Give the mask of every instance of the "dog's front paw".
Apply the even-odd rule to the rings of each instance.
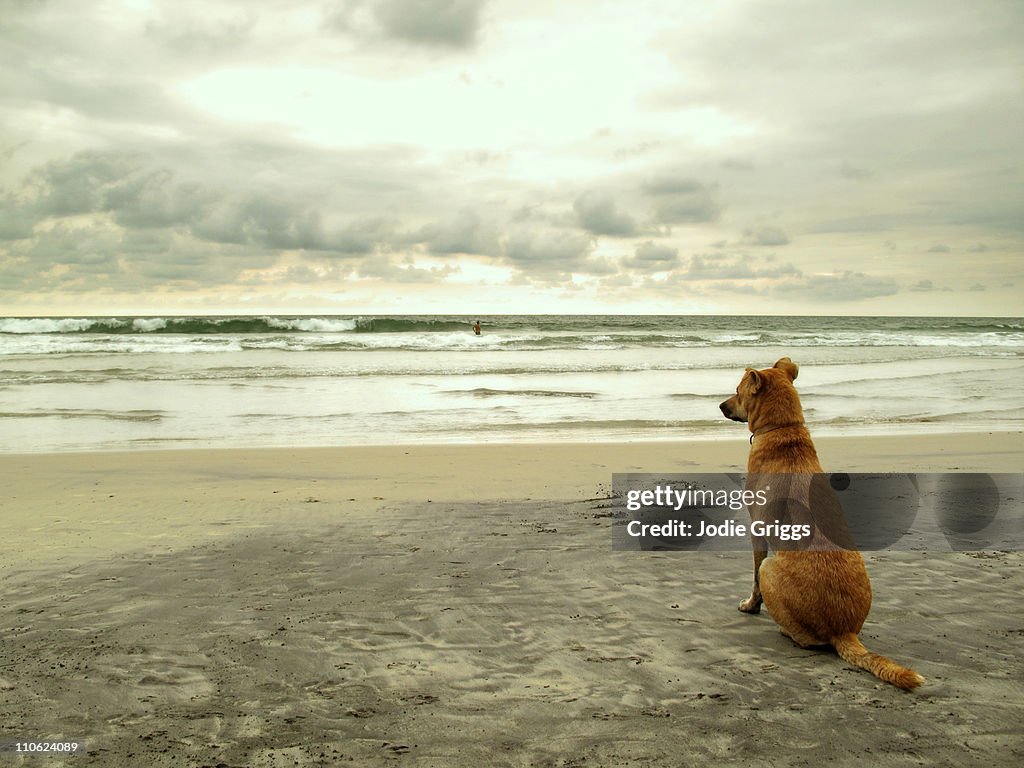
[[[739,611],[747,613],[756,614],[760,612],[762,601],[763,600],[757,599],[752,596],[739,604],[738,609]]]

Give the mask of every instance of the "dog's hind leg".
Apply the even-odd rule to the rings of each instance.
[[[818,637],[815,633],[800,622],[789,601],[792,593],[785,585],[785,575],[777,559],[773,557],[765,560],[760,567],[760,587],[764,602],[772,618],[779,626],[782,633],[801,647],[806,648],[828,645],[830,641]]]

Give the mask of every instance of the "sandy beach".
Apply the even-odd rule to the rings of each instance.
[[[867,758],[881,765],[1012,765],[1024,758],[1024,664],[1020,656],[1024,559],[1019,552],[867,554],[876,599],[862,637],[871,649],[914,667],[928,682],[914,694],[898,691],[828,653],[802,650],[780,635],[767,615],[750,617],[735,610],[749,585],[750,557],[743,553],[612,553],[608,498],[612,472],[736,472],[745,468],[747,441],[739,432],[733,440],[647,443],[380,447],[0,455],[4,654],[0,659],[0,740],[85,740],[89,753],[70,758],[2,756],[12,764],[134,766],[414,765],[418,766],[845,765]],[[816,443],[829,471],[1020,472],[1024,464],[1024,435],[1017,432],[926,436],[823,438]]]

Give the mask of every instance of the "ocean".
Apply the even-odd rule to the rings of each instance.
[[[741,440],[744,428],[722,418],[717,405],[732,393],[745,366],[767,367],[787,355],[802,366],[797,383],[812,434],[1014,430],[1024,428],[1024,318],[641,316],[280,316],[212,317],[98,317],[0,318],[0,450],[6,453],[179,448],[327,446],[410,443],[665,440],[697,436]],[[478,318],[484,329],[479,337],[471,329]]]

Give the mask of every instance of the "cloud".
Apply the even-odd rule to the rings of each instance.
[[[651,273],[669,271],[675,268],[679,263],[678,249],[669,246],[656,244],[650,240],[637,245],[634,256],[622,260],[622,265],[630,269],[634,269],[642,272]]]
[[[0,195],[0,244],[4,241],[11,241],[29,237],[33,234],[34,223],[29,212],[24,207],[20,201],[11,194]]]
[[[383,217],[369,217],[329,231],[323,224],[323,214],[305,194],[295,194],[295,190],[255,185],[256,191],[249,191],[241,184],[231,187],[179,182],[171,170],[140,154],[81,152],[66,160],[50,162],[30,177],[29,185],[39,190],[31,208],[37,220],[93,213],[110,213],[114,222],[127,229],[183,228],[201,242],[252,246],[265,249],[334,251],[340,254],[369,253],[395,236],[395,226]]]
[[[720,163],[720,167],[727,170],[736,171],[751,171],[755,170],[755,165],[752,160],[745,158],[740,158],[730,157],[723,159]]]
[[[102,209],[113,213],[116,222],[127,228],[147,229],[192,224],[200,218],[205,207],[216,198],[216,193],[197,184],[176,182],[173,171],[164,167],[135,170],[131,175],[115,181],[105,190]]]
[[[360,276],[374,278],[390,282],[410,284],[425,284],[443,282],[451,275],[459,273],[461,269],[457,266],[445,265],[430,267],[418,267],[409,258],[402,263],[396,263],[389,257],[365,259],[359,266],[357,270]]]
[[[962,104],[969,84],[977,91],[993,88],[1017,89],[1015,63],[1019,63],[1020,11],[1013,4],[953,2],[941,18],[930,14],[932,7],[926,0],[914,0],[897,4],[874,3],[869,14],[857,6],[841,2],[756,3],[702,27],[698,35],[685,25],[664,34],[658,43],[679,67],[682,85],[661,97],[678,105],[707,104],[763,119],[789,119],[788,125],[809,124],[814,117],[819,129],[830,121],[868,114],[908,114],[957,99]]]
[[[619,161],[626,160],[636,157],[646,155],[665,148],[668,142],[661,140],[650,140],[646,141],[641,141],[617,148],[612,155],[614,159]]]
[[[580,224],[591,233],[598,235],[605,235],[621,237],[631,236],[637,234],[637,225],[633,218],[626,213],[618,210],[615,202],[610,195],[598,192],[590,191],[579,196],[574,203],[574,209]]]
[[[769,210],[784,188],[788,217],[802,232],[855,233],[887,230],[929,232],[960,225],[1020,233],[1024,219],[1011,215],[1006,203],[1021,196],[1020,145],[1013,129],[1024,117],[1019,97],[1024,58],[1019,42],[1024,29],[1024,15],[1016,4],[953,1],[941,17],[931,14],[927,2],[914,0],[897,4],[872,4],[870,13],[858,14],[854,6],[840,2],[753,3],[695,26],[682,20],[654,43],[671,58],[679,73],[676,87],[657,86],[656,102],[682,121],[695,110],[709,110],[748,127],[753,133],[742,142],[746,153],[757,159],[757,171],[745,175],[742,201],[727,181],[730,213],[754,201]],[[724,144],[721,154],[731,157],[737,144]],[[851,183],[836,185],[837,175]]]
[[[710,260],[698,255],[691,257],[687,270],[684,274],[685,278],[692,280],[724,280],[751,279],[757,276],[749,264],[741,262],[731,262]]]
[[[895,213],[868,213],[851,216],[844,215],[837,218],[830,218],[820,219],[808,227],[808,231],[815,234],[839,234],[887,232],[899,228],[907,223],[906,219]]]
[[[51,161],[33,173],[29,180],[29,186],[37,190],[33,206],[37,218],[68,216],[110,209],[107,198],[118,184],[123,184],[141,168],[138,155],[112,152],[84,151],[66,159]]]
[[[859,272],[846,271],[838,274],[820,274],[804,276],[798,279],[782,281],[772,289],[782,296],[811,299],[821,303],[853,301],[895,295],[899,291],[896,282],[890,278],[870,276]]]
[[[606,260],[591,260],[594,244],[592,237],[579,232],[549,228],[544,229],[519,225],[513,228],[504,243],[504,261],[517,269],[526,277],[548,281],[569,281],[573,274],[608,274],[615,271]]]
[[[306,250],[319,250],[329,255],[344,256],[366,254],[396,248],[408,243],[411,238],[400,231],[399,224],[395,219],[382,216],[370,216],[355,219],[325,235],[323,240],[318,248],[310,248]]]
[[[520,227],[513,230],[505,243],[504,254],[507,259],[517,265],[553,264],[563,266],[568,266],[578,263],[589,255],[593,248],[593,240],[577,232],[555,230],[541,231]]]
[[[34,222],[94,213],[110,213],[118,224],[128,228],[154,228],[192,224],[215,195],[211,192],[195,185],[178,183],[169,168],[151,163],[142,153],[84,151],[67,158],[51,161],[31,171],[21,191],[23,214]]]
[[[159,15],[145,23],[144,32],[147,38],[177,55],[185,57],[208,56],[219,58],[236,53],[243,48],[255,31],[258,13],[252,7],[224,5],[218,6],[212,2],[205,4],[204,12],[198,12],[181,1],[160,6],[157,11]]]
[[[843,162],[840,168],[840,176],[846,179],[853,180],[862,180],[871,178],[872,172],[862,167],[855,166],[847,162]]]
[[[788,244],[791,241],[784,231],[778,227],[765,225],[746,229],[744,233],[745,240],[748,244],[764,246],[779,246]]]
[[[86,293],[105,290],[122,291],[145,291],[156,287],[173,290],[197,290],[234,283],[246,270],[271,267],[278,257],[272,252],[257,252],[240,246],[208,244],[200,248],[185,234],[163,229],[125,231],[109,220],[101,219],[50,222],[38,230],[32,238],[20,240],[7,246],[8,259],[0,258],[0,282],[5,288],[26,291],[60,291],[74,293]]]
[[[620,273],[600,278],[599,283],[601,291],[616,291],[622,288],[631,288],[634,284],[633,278],[627,274]]]
[[[936,291],[947,292],[952,292],[953,289],[948,287],[939,287],[935,285],[931,279],[926,279],[917,282],[909,288],[910,291],[923,293]]]
[[[213,153],[203,181],[184,180],[169,167],[170,158],[139,152],[89,150],[39,165],[0,196],[0,285],[25,291],[107,289],[135,290],[190,287],[200,290],[233,282],[249,270],[269,268],[288,251],[305,252],[309,258],[350,259],[404,248],[417,241],[394,217],[380,214],[375,198],[402,199],[412,178],[401,160],[390,171],[387,162],[375,164],[376,176],[335,193],[321,185],[320,178],[342,177],[372,160],[375,155],[333,157],[333,164],[307,170],[302,153],[273,154],[281,149],[252,147],[255,168],[248,178],[242,165],[234,164],[236,177],[223,179],[219,173],[224,153]],[[297,173],[273,178],[259,158],[285,159]],[[335,210],[339,202],[351,213],[342,219]],[[393,273],[403,281],[418,273],[405,271]]]
[[[481,25],[481,14],[487,0],[349,0],[337,4],[327,15],[328,26],[335,31],[341,31],[388,40],[399,41],[429,48],[458,50],[472,48],[478,41]]]
[[[669,225],[680,224],[706,223],[717,221],[721,215],[722,207],[715,198],[716,188],[705,184],[693,178],[662,174],[648,179],[642,185],[642,192],[652,200],[658,222]]]
[[[859,9],[838,1],[730,5],[696,13],[671,2],[554,5],[463,0],[320,0],[313,4],[221,0],[109,4],[49,0],[5,4],[0,40],[0,298],[7,306],[36,290],[137,291],[140,303],[171,290],[203,292],[240,280],[247,286],[322,282],[325,297],[339,294],[353,273],[383,281],[444,283],[444,268],[507,267],[514,279],[590,287],[604,280],[636,281],[635,301],[680,279],[712,296],[754,291],[785,298],[795,311],[827,302],[895,296],[895,275],[904,293],[873,308],[917,312],[939,287],[997,285],[1018,278],[1024,222],[1018,211],[1023,178],[1019,138],[1022,12],[1015,4],[953,2],[939,15],[923,0]],[[644,109],[644,89],[658,89],[657,109]],[[861,256],[872,273],[843,272]],[[785,266],[761,256],[785,246]],[[646,73],[639,80],[621,68],[629,60]],[[941,253],[978,255],[956,263]],[[1013,292],[991,290],[993,303]]]
[[[119,233],[113,228],[104,224],[74,226],[58,222],[30,240],[21,240],[8,250],[12,258],[2,273],[5,286],[34,288],[38,285],[50,289],[84,290],[99,277],[120,271],[116,252],[120,239]]]
[[[454,216],[443,221],[423,227],[415,238],[417,242],[425,243],[429,252],[436,255],[471,254],[494,256],[500,255],[500,243],[496,227],[482,219],[478,213],[468,209],[463,209]]]
[[[691,257],[687,269],[679,277],[688,280],[719,280],[724,281],[762,279],[774,279],[801,276],[801,271],[791,264],[787,264],[770,268],[759,268],[752,265],[749,258],[729,261],[715,254],[713,255],[695,255]]]

